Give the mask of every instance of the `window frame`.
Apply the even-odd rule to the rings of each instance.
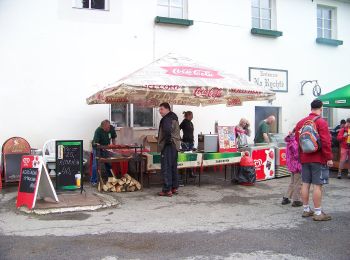
[[[79,9],[90,10],[108,11],[110,11],[110,0],[104,0],[104,9],[92,8],[91,9],[92,4],[91,4],[93,0],[88,0],[89,2],[89,8],[79,7],[78,8],[78,3],[76,3],[83,0],[72,0],[72,4],[73,8]]]
[[[317,38],[333,39],[337,39],[337,8],[333,6],[319,5],[317,5],[316,14],[316,28]],[[325,20],[331,21],[329,30],[331,34],[331,38],[325,37],[325,31],[329,29],[325,28],[324,23]],[[331,19],[325,19],[323,16],[323,12],[324,10],[331,11]],[[318,26],[318,20],[321,19],[321,27]],[[321,18],[319,18],[318,13],[319,10],[321,10]],[[319,35],[318,32],[319,29],[321,29],[322,35]]]
[[[333,112],[334,110],[330,107],[323,107],[322,112],[322,118],[327,121],[329,127],[333,125],[333,121],[334,117]],[[326,118],[325,114],[327,113],[328,115]],[[327,112],[325,112],[326,110]]]
[[[268,0],[269,2],[269,8],[261,7],[261,0],[258,0],[259,4],[259,6],[254,6],[253,3],[254,0],[251,0],[251,18],[252,28],[268,30],[276,30],[277,26],[276,25],[276,1],[274,0]],[[269,19],[263,18],[262,14],[262,10],[269,10],[270,14],[270,18]],[[268,28],[264,28],[263,25],[263,21],[266,21],[267,19],[270,23],[270,27]],[[254,16],[253,12],[253,8],[258,8],[259,15],[258,17]],[[256,21],[258,18],[259,22],[259,27],[255,27],[253,22],[254,18]]]
[[[160,16],[169,18],[184,19],[188,19],[188,1],[186,0],[180,0],[182,1],[182,5],[181,7],[173,5],[171,5],[171,0],[167,0],[168,2],[168,4],[161,4],[157,1],[157,6],[167,7],[168,11],[167,14],[168,12],[167,16],[160,15]],[[182,17],[175,17],[171,16],[171,9],[174,8],[181,8],[182,10]],[[157,15],[159,15],[158,12]]]
[[[126,114],[127,112],[126,119],[126,125],[124,126],[118,126],[115,128],[119,129],[123,127],[131,127],[135,129],[156,129],[158,126],[158,116],[157,112],[158,112],[156,108],[152,108],[152,126],[134,126],[134,104],[124,104],[122,105],[126,105]],[[115,122],[112,119],[112,103],[109,107],[109,118],[113,125],[117,122]]]

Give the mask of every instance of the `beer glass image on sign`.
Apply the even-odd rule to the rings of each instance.
[[[21,178],[19,191],[21,192],[30,193],[34,193],[37,178],[38,174],[38,169],[36,168],[23,168]]]

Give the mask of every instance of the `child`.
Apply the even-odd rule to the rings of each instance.
[[[291,133],[284,139],[287,144],[286,155],[287,162],[287,166],[288,170],[292,173],[291,177],[291,181],[289,185],[288,190],[285,197],[283,197],[282,201],[282,205],[285,205],[291,203],[291,199],[293,200],[292,207],[299,207],[303,205],[300,199],[301,199],[301,169],[302,167],[299,159],[298,144],[295,138],[295,128],[292,133]]]

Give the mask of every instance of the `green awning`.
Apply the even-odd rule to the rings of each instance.
[[[349,84],[345,86],[337,89],[333,91],[319,97],[318,98],[322,101],[325,107],[342,108],[350,108],[350,84]]]

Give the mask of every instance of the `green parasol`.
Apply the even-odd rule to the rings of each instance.
[[[333,91],[319,97],[318,98],[322,101],[325,107],[342,108],[350,108],[350,84],[349,84],[345,86],[337,89]]]

